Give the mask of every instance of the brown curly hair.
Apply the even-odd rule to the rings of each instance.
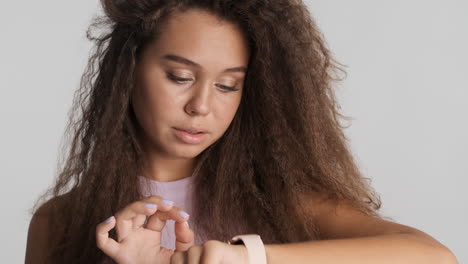
[[[339,120],[347,118],[340,113],[331,84],[344,72],[341,65],[332,58],[323,38],[305,5],[299,0],[101,0],[105,15],[94,19],[88,30],[87,36],[95,45],[74,100],[66,133],[71,136],[70,144],[64,144],[62,165],[54,184],[37,202],[32,211],[38,213],[37,207],[46,200],[52,216],[50,225],[53,230],[49,263],[94,263],[107,257],[95,245],[95,228],[97,224],[135,200],[141,199],[136,172],[142,164],[142,147],[138,137],[136,118],[131,106],[130,96],[134,88],[135,68],[143,48],[158,37],[160,27],[172,12],[195,8],[208,11],[224,20],[238,25],[246,34],[252,52],[244,85],[245,89],[237,112],[229,128],[221,138],[198,156],[194,176],[194,213],[191,218],[196,229],[207,231],[204,238],[224,241],[239,233],[259,233],[265,243],[288,243],[322,238],[312,214],[300,207],[302,194],[321,193],[334,200],[346,200],[366,214],[379,217],[380,199],[356,167]],[[111,237],[116,238],[115,232],[110,232]]]

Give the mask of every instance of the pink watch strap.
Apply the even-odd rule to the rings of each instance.
[[[229,244],[235,244],[235,242],[240,242],[240,240],[242,241],[247,249],[248,254],[249,264],[267,264],[266,258],[266,254],[263,242],[258,234],[246,234],[244,235],[238,235],[233,237],[229,242]]]

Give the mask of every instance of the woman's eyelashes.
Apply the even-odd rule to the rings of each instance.
[[[167,73],[167,78],[177,83],[181,84],[189,81],[193,81],[193,79],[191,78],[184,78],[178,77],[171,73]],[[226,91],[238,91],[239,89],[239,88],[228,86],[220,84],[217,84],[215,85]]]
[[[169,79],[176,82],[181,83],[189,81],[190,81],[194,80],[190,78],[186,78],[178,77],[170,73],[167,73],[167,75],[168,79]]]

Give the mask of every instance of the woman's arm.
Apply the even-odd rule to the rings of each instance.
[[[432,245],[431,240],[424,235],[417,233],[400,233],[398,234],[392,234],[359,238],[313,241],[298,243],[275,245],[265,245],[268,264],[285,263],[291,264],[300,263],[314,263],[329,264],[333,263],[360,264],[401,264],[405,263],[412,264],[458,264],[457,260],[450,250],[441,245],[440,246]]]
[[[363,214],[345,203],[338,204],[315,198],[310,197],[306,200],[309,206],[308,210],[313,210],[317,216],[319,228],[326,240],[287,244],[265,245],[268,264],[285,263],[291,264],[298,263],[319,263],[323,264],[334,263],[360,264],[373,263],[388,263],[397,264],[401,263],[422,264],[458,264],[456,257],[449,249],[427,234],[414,228]]]

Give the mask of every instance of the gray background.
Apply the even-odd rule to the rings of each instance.
[[[467,123],[468,105],[468,1],[449,0],[445,1],[401,0],[385,1],[357,0],[353,1],[309,0],[308,4],[337,59],[347,65],[348,78],[337,86],[337,94],[344,113],[353,118],[350,128],[345,130],[360,167],[382,197],[384,214],[403,224],[412,226],[424,231],[452,249],[461,263],[468,263],[468,228],[467,182],[468,172],[468,127]],[[0,230],[0,259],[10,263],[23,263],[29,217],[28,210],[39,194],[52,183],[56,170],[57,155],[73,93],[76,89],[91,47],[85,39],[85,31],[91,18],[98,10],[96,1],[52,1],[10,1],[0,3],[0,121],[0,174],[3,180],[0,188],[0,201],[3,214]]]

